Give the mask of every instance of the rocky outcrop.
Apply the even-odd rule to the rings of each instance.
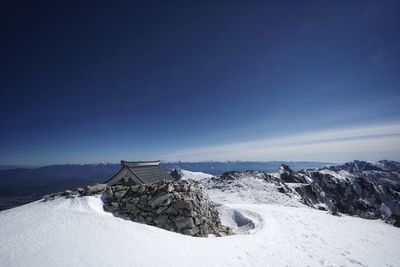
[[[305,178],[300,174],[292,170],[288,165],[284,164],[282,164],[278,171],[274,174],[278,179],[280,181],[284,183],[305,183],[307,182]]]
[[[365,172],[371,173],[370,168],[369,170],[351,174],[347,172],[339,171],[340,172],[321,170],[307,171],[303,172],[310,178],[311,182],[304,186],[296,188],[296,192],[301,196],[303,202],[308,205],[315,208],[325,208],[334,213],[341,213],[369,219],[383,219],[389,222],[393,223],[395,216],[400,213],[400,193],[396,190],[396,186],[389,187],[382,183],[379,179],[385,176],[375,176],[376,180],[366,179]],[[383,171],[372,171],[375,175]]]
[[[104,209],[117,215],[140,223],[144,223],[187,235],[205,237],[211,234],[218,236],[232,234],[230,229],[221,225],[218,212],[206,193],[198,183],[193,181],[163,181],[149,185],[125,186],[117,185],[109,187],[105,190]]]
[[[177,180],[181,179],[182,176],[181,171],[179,168],[174,168],[170,173],[170,174],[173,178]]]

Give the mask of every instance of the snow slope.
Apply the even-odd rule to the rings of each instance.
[[[400,255],[398,251],[400,244],[400,230],[379,220],[368,220],[346,216],[339,217],[304,206],[295,207],[246,202],[230,204],[226,195],[224,204],[231,209],[238,210],[253,220],[256,226],[249,234],[237,235],[219,238],[198,238],[186,236],[115,217],[103,211],[101,200],[97,197],[83,197],[71,199],[62,198],[47,202],[35,202],[9,210],[0,212],[0,266],[210,266],[369,266],[400,266]]]
[[[261,177],[262,173],[251,174],[241,173],[235,179],[226,181],[217,179],[210,179],[202,180],[203,185],[207,190],[211,199],[215,202],[224,204],[237,203],[248,203],[259,204],[263,203],[271,205],[288,206],[304,206],[300,201],[300,197],[296,194],[283,194],[278,191],[282,184],[267,182]]]
[[[207,179],[212,177],[214,176],[206,173],[200,172],[193,172],[181,169],[179,169],[179,174],[181,175],[181,179],[186,180],[192,180],[199,181],[205,179]]]

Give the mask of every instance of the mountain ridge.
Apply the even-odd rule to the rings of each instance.
[[[81,187],[90,184],[97,183],[101,183],[113,176],[120,168],[120,164],[114,163],[102,163],[78,164],[62,164],[50,165],[31,169],[23,168],[7,170],[0,170],[0,210],[11,208],[36,200],[47,194],[72,188]],[[270,172],[276,171],[283,164],[290,165],[291,169],[295,170],[320,168],[324,166],[332,166],[332,164],[328,165],[324,162],[315,162],[299,161],[301,162],[275,161],[264,162],[258,161],[231,161],[219,162],[215,161],[199,162],[180,162],[160,163],[165,170],[170,170],[176,167],[196,172],[203,172],[215,175],[220,175],[225,172],[234,170],[238,171],[255,170]],[[386,161],[386,165],[398,166],[399,163],[392,163],[395,161]]]
[[[382,219],[396,226],[400,226],[400,173],[399,162],[391,161],[366,162],[358,160],[335,166],[324,166],[319,168],[294,171],[289,166],[284,164],[274,173],[255,171],[240,172],[236,171],[227,172],[219,176],[199,178],[199,175],[192,174],[188,176],[187,172],[182,172],[182,176],[190,177],[196,177],[196,180],[201,181],[206,188],[218,196],[220,191],[226,191],[232,194],[238,194],[239,201],[252,201],[272,204],[279,198],[281,202],[296,206],[299,202],[316,209],[325,210],[335,214],[344,214],[369,219]],[[217,201],[222,201],[217,196]],[[284,195],[276,194],[278,192]]]

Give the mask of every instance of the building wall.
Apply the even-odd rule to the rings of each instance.
[[[120,180],[113,185],[121,185],[128,186],[137,185],[137,183],[135,183],[132,179],[128,179],[127,181],[124,179],[122,179]]]

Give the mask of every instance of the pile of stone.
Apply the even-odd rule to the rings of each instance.
[[[106,184],[96,184],[91,186],[87,186],[84,188],[78,188],[75,190],[66,190],[63,192],[59,192],[46,195],[43,197],[44,201],[48,201],[57,198],[61,197],[70,198],[81,196],[90,196],[102,193],[106,190],[107,186]]]
[[[206,193],[202,187],[195,181],[161,181],[157,183],[146,185],[127,186],[117,185],[107,187],[105,191],[104,204],[104,209],[117,215],[131,220],[137,222],[144,223],[162,228],[168,230],[192,236],[205,237],[211,234],[218,236],[222,236],[232,234],[231,229],[222,225],[220,221],[218,212]]]

